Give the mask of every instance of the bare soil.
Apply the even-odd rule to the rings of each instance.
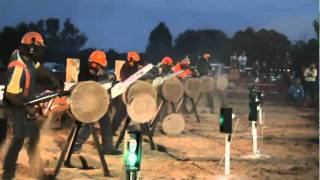
[[[143,143],[143,151],[140,178],[146,180],[167,180],[188,180],[241,179],[245,180],[256,179],[301,179],[306,180],[319,179],[319,124],[318,109],[308,108],[298,108],[286,105],[281,95],[267,96],[264,105],[265,117],[263,125],[259,127],[259,151],[271,157],[266,159],[243,159],[245,155],[252,153],[251,127],[248,120],[247,94],[243,91],[232,91],[225,93],[227,104],[233,107],[234,112],[238,114],[240,118],[238,122],[234,121],[234,133],[231,146],[231,175],[224,177],[224,166],[221,162],[224,154],[225,135],[218,132],[218,112],[212,115],[201,100],[199,108],[201,122],[197,123],[193,114],[185,115],[186,121],[186,128],[182,134],[175,136],[164,135],[159,128],[156,133],[154,139],[158,147],[158,151],[151,151],[147,139]],[[107,160],[112,177],[103,177],[97,152],[94,147],[92,138],[84,146],[81,155],[87,159],[90,165],[97,168],[92,170],[83,170],[76,168],[62,168],[58,179],[78,180],[89,179],[121,179],[123,175],[123,161],[122,156],[105,156]],[[56,164],[67,135],[67,129],[58,131],[44,131],[41,140],[41,156],[48,165],[47,171],[52,171]],[[19,166],[16,179],[31,179],[34,165],[29,165],[26,153],[22,151],[19,158]],[[74,155],[72,161],[75,165],[80,165],[77,155]],[[6,144],[0,154],[1,162],[5,152]]]

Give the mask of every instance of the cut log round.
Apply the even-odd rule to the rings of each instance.
[[[203,76],[201,79],[202,91],[205,92],[212,92],[214,90],[215,82],[214,78],[209,76]]]
[[[107,112],[109,104],[109,97],[106,91],[99,83],[92,81],[85,81],[77,84],[73,90],[70,97],[69,98],[70,108],[73,116],[79,121],[83,123],[92,123],[97,121]]]
[[[170,115],[166,116],[162,123],[162,130],[163,130],[165,134],[170,135],[176,135],[181,134],[185,127],[185,121],[183,116],[179,113],[174,113],[172,114],[168,114]]]
[[[134,123],[145,123],[151,120],[156,114],[157,110],[157,106],[156,99],[148,94],[140,94],[131,99],[133,100],[131,100],[127,105],[127,111],[128,115]]]
[[[157,93],[154,87],[148,82],[143,81],[139,80],[138,80],[130,86],[124,94],[123,101],[124,99],[125,104],[126,104],[132,100],[132,98],[140,94],[148,94],[156,99],[157,95]]]
[[[225,76],[219,76],[216,80],[216,88],[220,90],[224,90],[227,89],[228,83],[228,78]]]
[[[179,79],[173,78],[164,82],[164,83],[161,88],[162,95],[167,101],[172,102],[178,102],[182,97],[184,93],[184,88],[182,83]]]
[[[184,84],[185,94],[190,97],[195,98],[197,98],[200,94],[202,90],[201,85],[201,81],[199,79],[193,78],[188,78],[185,82]]]

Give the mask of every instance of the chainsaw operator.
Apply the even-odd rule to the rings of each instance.
[[[89,77],[85,79],[81,79],[83,80],[102,81],[106,81],[112,83],[115,79],[115,77],[110,74],[109,75],[106,71],[107,65],[107,58],[105,52],[104,52],[100,50],[94,50],[90,55],[88,60],[89,68]],[[115,155],[119,155],[122,153],[121,152],[114,149],[113,144],[113,135],[111,130],[111,126],[110,111],[109,111],[99,120],[100,130],[101,128],[102,146],[103,152],[104,154]],[[84,124],[80,130],[79,134],[74,147],[73,152],[78,154],[81,150],[82,145],[86,142],[90,135],[90,128],[89,124]]]

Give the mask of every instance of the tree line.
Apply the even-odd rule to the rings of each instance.
[[[248,64],[252,65],[254,61],[265,61],[269,66],[280,67],[293,66],[293,68],[300,68],[301,65],[307,65],[313,62],[317,62],[319,58],[319,21],[317,20],[312,23],[317,37],[306,41],[302,40],[292,42],[283,34],[272,29],[269,30],[265,29],[255,30],[249,27],[244,30],[237,31],[230,39],[222,30],[212,29],[194,30],[190,29],[185,31],[177,36],[177,38],[173,40],[172,36],[168,27],[162,21],[158,26],[154,28],[150,34],[148,44],[146,48],[146,56],[155,63],[159,61],[164,56],[168,55],[173,57],[177,60],[181,59],[186,55],[188,55],[193,63],[198,60],[201,55],[206,52],[210,53],[213,57],[210,61],[215,62],[221,62],[229,65],[230,56],[235,52],[239,54],[245,51],[248,58]]]
[[[188,54],[193,64],[205,52],[211,53],[212,57],[211,61],[229,64],[229,59],[235,50],[239,54],[245,50],[248,57],[248,64],[250,65],[255,61],[266,61],[269,65],[278,67],[285,66],[288,61],[291,61],[296,67],[313,62],[317,62],[319,58],[319,21],[314,21],[313,26],[316,34],[316,38],[291,42],[284,34],[271,29],[265,29],[255,30],[249,27],[244,30],[237,31],[232,37],[228,37],[223,31],[216,29],[200,29],[202,30],[189,29],[181,33],[174,39],[169,29],[165,23],[161,22],[150,32],[149,39],[145,52],[141,52],[144,60],[156,64],[165,56],[169,56],[178,61]],[[56,18],[49,18],[47,19],[29,23],[20,23],[14,27],[4,27],[0,33],[0,59],[3,65],[6,65],[9,58],[13,50],[17,47],[22,36],[29,31],[35,31],[39,32],[45,37],[45,41],[48,47],[46,59],[50,61],[61,63],[65,63],[66,57],[79,57],[82,61],[86,61],[88,56],[93,49],[89,48],[83,49],[88,39],[86,35],[67,18],[61,25],[60,20]],[[113,67],[115,59],[125,59],[125,52],[120,53],[110,47],[107,51],[110,66]]]

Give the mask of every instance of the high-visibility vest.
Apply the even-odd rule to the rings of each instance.
[[[184,70],[184,72],[182,74],[181,73],[179,77],[182,79],[183,79],[191,75],[192,75],[192,71],[189,69],[188,69]],[[181,70],[182,68],[179,62],[178,64],[173,67],[172,66],[172,70],[173,72],[177,72]]]
[[[20,67],[22,67],[25,73],[25,84],[23,96],[26,97],[28,96],[30,87],[30,73],[27,67],[23,62],[16,60],[11,62],[10,62],[8,66],[8,70],[9,68],[13,68],[17,66]]]

